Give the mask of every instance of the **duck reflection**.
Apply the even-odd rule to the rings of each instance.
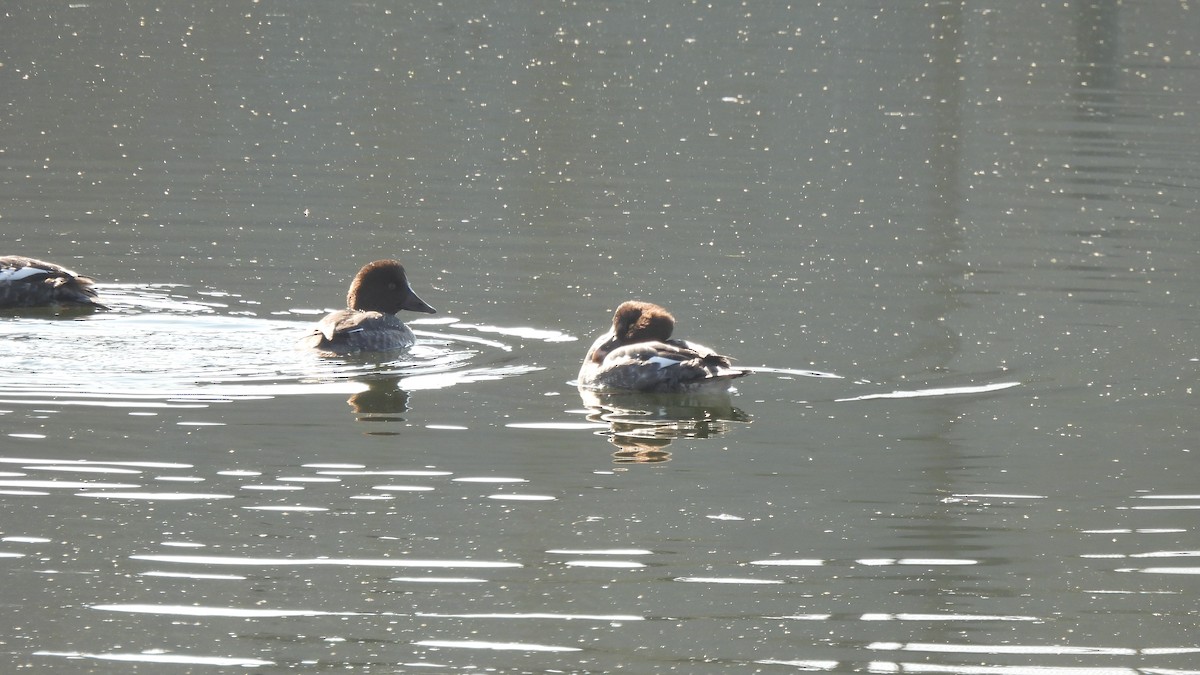
[[[667,449],[673,440],[680,438],[694,439],[722,437],[738,423],[748,423],[751,419],[749,415],[732,404],[731,396],[726,392],[702,394],[662,394],[627,392],[612,393],[579,388],[582,404],[589,409],[588,420],[608,424],[608,430],[597,432],[618,448],[613,454],[614,463],[659,463],[671,460],[671,454]]]
[[[401,415],[409,410],[409,393],[398,385],[401,378],[394,376],[382,376],[358,380],[368,388],[352,395],[347,401],[353,412],[358,415],[358,421],[373,422],[403,421]]]

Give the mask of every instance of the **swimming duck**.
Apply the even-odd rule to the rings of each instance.
[[[347,295],[347,309],[335,311],[324,317],[310,335],[301,339],[304,346],[335,354],[346,354],[367,351],[384,351],[406,349],[415,343],[414,333],[394,314],[401,310],[429,313],[435,313],[435,309],[427,304],[415,294],[408,281],[403,267],[397,260],[377,260],[361,268],[354,278]]]
[[[626,301],[616,309],[612,322],[612,329],[597,339],[585,357],[577,378],[579,386],[595,389],[626,390],[663,393],[728,391],[733,379],[747,375],[748,371],[732,368],[730,359],[702,345],[670,337],[675,325],[674,317],[663,307],[647,302]]]
[[[97,299],[97,293],[93,286],[93,280],[59,265],[23,256],[0,256],[0,308],[28,307],[58,305],[70,305],[83,307],[106,308]]]

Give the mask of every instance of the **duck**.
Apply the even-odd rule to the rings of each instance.
[[[614,312],[611,329],[596,340],[587,353],[578,374],[577,383],[580,387],[596,390],[618,390],[657,393],[713,393],[729,391],[733,380],[747,375],[749,371],[732,367],[731,359],[697,343],[671,338],[676,320],[665,308],[652,303],[633,300],[622,303]]]
[[[0,256],[0,308],[58,306],[108,309],[98,301],[98,296],[92,279],[59,265],[29,257],[17,255]]]
[[[396,316],[397,311],[404,310],[433,314],[437,311],[421,299],[412,289],[403,266],[396,260],[375,260],[363,266],[352,280],[347,296],[347,308],[329,313],[317,325],[310,334],[300,339],[302,345],[332,355],[401,350],[411,347],[416,341],[411,329]]]

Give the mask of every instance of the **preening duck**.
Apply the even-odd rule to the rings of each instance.
[[[105,308],[98,300],[93,280],[57,264],[23,256],[0,256],[0,308],[7,308],[64,305],[84,307]]]
[[[618,307],[613,316],[611,329],[595,341],[584,360],[577,378],[579,386],[601,390],[626,390],[646,392],[711,392],[728,391],[733,380],[749,373],[732,367],[730,359],[703,345],[671,337],[675,324],[674,317],[663,307],[648,302],[626,301]]]

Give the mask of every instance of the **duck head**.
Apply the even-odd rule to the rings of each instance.
[[[397,260],[378,260],[365,265],[357,274],[351,284],[347,297],[347,305],[350,309],[364,311],[376,311],[390,315],[402,310],[426,313],[436,313],[435,309],[418,297],[412,289],[407,279],[403,266]]]
[[[651,303],[639,301],[628,301],[623,303],[616,309],[613,319],[613,336],[621,344],[668,340],[672,334],[675,322],[674,318],[665,308]]]

